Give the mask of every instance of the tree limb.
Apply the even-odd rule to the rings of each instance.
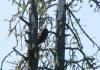
[[[29,22],[27,22],[24,18],[23,20],[22,16],[19,16],[19,17],[26,25],[30,26]]]

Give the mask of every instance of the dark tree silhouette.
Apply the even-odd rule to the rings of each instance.
[[[100,69],[100,65],[96,61],[98,58],[95,57],[99,55],[97,55],[100,50],[100,48],[96,42],[92,40],[92,39],[85,31],[82,27],[80,23],[81,17],[79,20],[75,14],[81,10],[83,1],[81,0],[27,0],[29,1],[23,0],[12,0],[13,5],[17,5],[18,9],[17,11],[8,22],[10,22],[9,27],[9,35],[13,34],[14,33],[16,41],[16,45],[13,47],[13,51],[9,52],[7,56],[3,59],[1,64],[1,68],[0,70],[3,70],[3,66],[5,62],[7,59],[7,58],[11,59],[6,62],[11,64],[16,66],[12,69],[15,70],[95,70]],[[96,53],[91,56],[89,56],[88,53],[84,52],[84,43],[81,39],[80,32],[83,32],[83,34],[91,43],[92,41],[94,47],[90,47],[98,50],[95,51],[92,52]],[[87,0],[90,6],[90,7],[95,6],[94,10],[95,12],[99,12],[100,6],[100,2],[96,0]],[[15,58],[17,58],[18,56],[18,60],[17,60],[12,59]],[[44,25],[48,25],[47,26],[43,28]],[[10,57],[10,56],[14,56],[12,57],[14,58]]]

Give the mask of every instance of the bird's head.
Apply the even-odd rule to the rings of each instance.
[[[47,25],[49,25],[47,23],[43,25],[42,29],[47,29]]]

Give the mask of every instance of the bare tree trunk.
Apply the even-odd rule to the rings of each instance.
[[[28,70],[37,70],[38,66],[38,45],[37,41],[38,29],[38,14],[36,8],[36,2],[35,4],[36,1],[35,0],[31,0],[30,5],[31,3],[29,10],[29,20],[30,26],[29,27],[29,31],[28,38],[29,36],[28,45],[28,49],[27,53],[28,61]]]
[[[64,57],[65,53],[65,28],[66,16],[66,12],[64,8],[65,0],[58,0],[57,6],[57,10],[56,21],[56,27],[57,25],[56,30],[57,35],[56,40],[56,60],[55,58],[56,61],[55,70],[64,70],[64,62],[65,58],[64,60],[65,56]]]

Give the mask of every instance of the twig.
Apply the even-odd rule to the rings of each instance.
[[[76,50],[80,51],[84,58],[85,61],[86,59],[86,63],[87,61],[88,66],[94,70],[95,70],[94,66],[93,65],[89,60],[94,60],[94,58],[88,58],[84,52],[83,53],[82,49],[77,48],[65,47],[65,49]]]
[[[27,57],[26,57],[20,53],[20,52],[15,49],[15,47],[12,49],[21,56],[26,60],[27,60]]]
[[[48,5],[47,9],[51,7],[56,6],[58,4],[53,4],[49,6]]]
[[[83,46],[81,42],[81,40],[79,36],[78,32],[74,26],[74,24],[71,18],[71,15],[69,15],[70,21],[71,19],[71,24],[73,28],[73,30],[74,30],[77,37],[79,44],[80,42],[81,48],[83,48]]]
[[[2,61],[1,65],[1,69],[0,70],[2,70],[3,64],[5,60],[10,54],[14,52],[14,50],[12,51],[6,55]]]
[[[39,67],[39,70],[46,70],[44,69],[49,70],[55,70],[47,67]]]
[[[53,21],[55,20],[51,17],[43,17],[45,18],[42,17],[38,19],[40,20],[45,19],[49,19],[49,18],[53,20]]]
[[[82,47],[81,48],[82,50],[83,46],[79,43],[79,41],[76,34],[74,32],[68,24],[66,24],[67,28],[70,29],[70,30],[75,37],[78,44],[78,46]]]
[[[95,4],[96,2],[96,5],[100,8],[99,2],[100,4],[100,2],[96,0],[90,0],[93,1]]]
[[[26,25],[30,26],[29,22],[27,22],[24,18],[23,20],[22,16],[19,16],[19,17]]]
[[[90,37],[84,30],[79,23],[79,22],[75,16],[72,12],[68,7],[66,7],[67,9],[71,14],[76,21],[78,25],[83,32],[89,40],[99,48],[99,49],[100,51],[100,47],[98,46],[99,45],[95,43]],[[67,6],[67,5],[66,4],[66,6]]]
[[[56,33],[52,31],[48,31],[48,33],[51,33],[55,35],[56,36],[58,35]]]

